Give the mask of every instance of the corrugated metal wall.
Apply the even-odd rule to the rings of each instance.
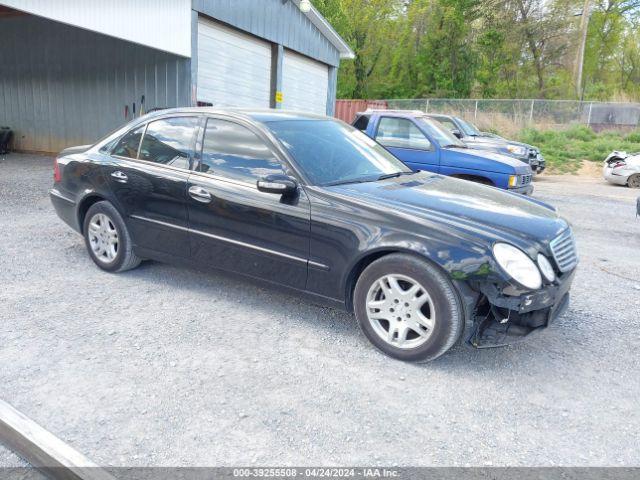
[[[190,105],[190,60],[156,50],[29,15],[0,18],[1,43],[0,47],[0,125],[8,125],[15,130],[14,148],[24,150],[55,152],[72,145],[92,143],[125,122],[124,111],[125,104],[129,105],[130,120],[133,101],[138,109],[141,97],[145,95],[146,109]]]
[[[329,42],[291,0],[283,4],[283,0],[193,0],[193,9],[204,14],[238,28],[330,65],[339,66],[339,52],[335,46]]]
[[[0,5],[4,5],[36,15],[129,41],[186,57],[191,55],[190,42],[191,0],[41,0],[0,0]]]
[[[379,109],[381,110],[388,109],[387,101],[381,100],[363,100],[359,99],[353,100],[341,100],[343,99],[335,101],[335,109],[334,116],[339,119],[347,123],[352,123],[354,120],[357,113],[366,111],[368,109]]]

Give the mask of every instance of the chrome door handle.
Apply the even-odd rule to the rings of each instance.
[[[116,171],[111,174],[111,175],[116,181],[122,183],[126,183],[128,180],[128,176],[124,173],[120,171]]]
[[[193,186],[189,188],[189,194],[193,199],[202,203],[210,203],[212,199],[211,194],[205,189],[201,187],[197,186]]]

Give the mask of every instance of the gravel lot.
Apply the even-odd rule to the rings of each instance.
[[[151,262],[123,275],[106,274],[92,265],[81,239],[57,218],[46,195],[52,179],[50,158],[14,154],[0,160],[0,390],[1,397],[102,466],[389,465],[640,466],[640,354],[640,220],[634,218],[634,201],[639,192],[582,177],[543,177],[536,182],[536,196],[557,206],[574,225],[581,257],[570,312],[543,334],[517,346],[480,352],[460,345],[434,363],[417,366],[388,359],[366,343],[351,315],[305,303],[294,297],[223,275],[210,275]],[[0,448],[0,466],[21,465],[14,456]]]

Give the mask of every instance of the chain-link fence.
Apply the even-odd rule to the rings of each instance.
[[[528,126],[543,128],[562,128],[574,124],[588,125],[597,130],[620,128],[625,129],[632,129],[640,127],[640,104],[632,103],[591,102],[564,100],[550,100],[514,99],[508,100],[482,99],[393,99],[384,101],[389,109],[399,109],[418,110],[430,113],[440,113],[457,115],[475,123],[482,129],[503,131],[516,130]]]

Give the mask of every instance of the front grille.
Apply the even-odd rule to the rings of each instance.
[[[558,267],[561,272],[566,272],[572,270],[578,263],[577,251],[575,241],[571,229],[569,228],[549,243],[550,245],[553,256]]]
[[[532,177],[531,175],[522,175],[520,176],[519,185],[521,186],[525,186],[531,183]]]

